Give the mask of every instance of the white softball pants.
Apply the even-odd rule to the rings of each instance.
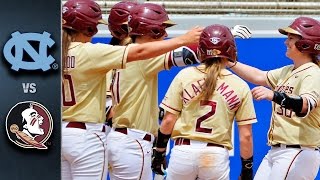
[[[107,138],[109,163],[109,176],[111,180],[152,180],[151,159],[152,149],[154,138],[152,134],[151,141],[143,140],[143,138],[146,134],[146,132],[138,130],[128,128],[128,134],[124,134],[116,131],[112,129]]]
[[[311,148],[302,148],[300,149],[296,148],[276,147],[272,147],[262,161],[253,180],[312,180],[316,177],[319,169],[320,161],[320,152],[315,150]]]
[[[191,145],[175,145],[171,151],[170,160],[169,165],[167,171],[167,180],[196,180],[229,180],[230,167],[229,166],[229,153],[226,148],[216,147],[207,147],[206,145],[207,143],[196,141],[191,140]]]
[[[62,180],[105,180],[107,173],[107,163],[106,140],[106,136],[105,132],[102,132],[103,124],[86,123],[86,129],[65,127],[69,123],[62,121],[62,141],[61,162],[61,166]]]

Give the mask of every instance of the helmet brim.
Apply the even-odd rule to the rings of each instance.
[[[287,28],[279,28],[278,30],[281,34],[286,35],[290,34],[288,33],[292,34],[301,35],[299,32],[295,30],[290,27],[285,27]]]
[[[176,23],[171,20],[166,20],[168,21],[164,21],[163,24],[164,24],[168,27],[173,27],[171,26],[178,25]]]

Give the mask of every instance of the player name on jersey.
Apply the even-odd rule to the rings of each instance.
[[[226,82],[223,82],[219,85],[218,83],[218,87],[216,90],[218,93],[222,95],[227,103],[230,110],[232,110],[238,107],[239,106],[241,101],[240,101],[239,97],[235,92]],[[203,79],[202,79],[190,84],[187,88],[183,89],[183,95],[182,93],[183,103],[186,104],[191,100],[198,95],[199,95],[202,90],[202,86],[205,79],[204,77]]]

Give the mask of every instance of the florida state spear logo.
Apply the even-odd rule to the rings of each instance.
[[[48,149],[44,143],[48,140],[52,132],[53,126],[53,120],[50,113],[44,106],[39,103],[32,101],[27,101],[23,102],[20,102],[13,106],[9,112],[6,118],[6,129],[9,139],[17,145],[24,148]]]

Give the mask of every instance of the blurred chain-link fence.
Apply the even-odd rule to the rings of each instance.
[[[241,16],[254,15],[262,16],[277,15],[281,16],[300,15],[312,15],[318,16],[320,13],[320,0],[160,0],[156,1],[152,0],[136,0],[139,2],[149,2],[159,4],[164,6],[169,14],[200,14],[204,15],[206,14],[210,15],[214,14],[221,15]],[[119,0],[97,0],[96,2],[101,6],[104,13],[108,13],[110,9],[115,3],[119,2]]]

